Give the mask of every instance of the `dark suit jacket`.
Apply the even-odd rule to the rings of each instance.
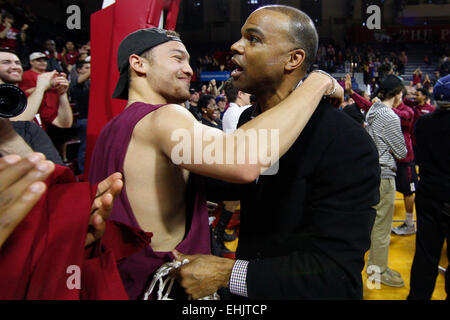
[[[380,173],[377,150],[371,138],[359,124],[331,105],[321,104],[317,109],[296,142],[280,160],[278,173],[274,175],[263,175],[254,183],[243,185],[221,183],[207,179],[208,199],[241,200],[241,217],[238,247],[236,255],[237,259],[250,260],[247,276],[248,294],[250,299],[362,299],[362,272],[364,265],[364,255],[370,246],[370,236],[376,213],[372,207],[379,202]],[[254,108],[250,107],[242,113],[239,125],[249,121]]]

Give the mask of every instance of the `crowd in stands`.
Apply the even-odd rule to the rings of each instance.
[[[14,5],[14,1],[1,1],[0,6],[0,51],[14,53],[20,59],[23,75],[21,79],[17,84],[29,96],[27,111],[33,112],[32,116],[26,112],[14,120],[32,120],[46,130],[53,143],[64,160],[69,162],[66,156],[66,143],[75,137],[79,143],[78,154],[70,164],[72,169],[78,173],[83,173],[90,83],[90,42],[85,35],[78,35],[71,39],[64,32],[65,28],[59,28],[61,34],[52,38],[52,32],[42,32],[50,29],[52,25],[34,13],[29,5],[22,7]],[[39,95],[41,88],[43,92]]]

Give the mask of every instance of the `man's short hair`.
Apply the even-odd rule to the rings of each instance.
[[[131,55],[129,50],[122,50],[126,52],[121,54],[120,50],[123,44],[126,42],[127,38],[136,38],[132,36],[144,32],[146,30],[154,34],[156,29],[156,33],[164,34],[168,38],[173,38],[173,40],[180,40],[180,35],[178,32],[171,30],[167,30],[155,28],[151,28],[147,29],[144,29],[131,33],[127,36],[122,41],[119,46],[119,51],[117,54],[117,64],[119,68],[120,77],[115,90],[114,89],[113,98],[120,99],[128,100],[128,88],[130,87],[131,79],[131,67],[128,63],[128,59]],[[149,62],[151,64],[153,60],[152,49],[158,45],[164,42],[157,41],[157,45],[149,45],[144,51],[138,50],[139,56],[146,58]]]
[[[16,55],[18,58],[18,54],[13,50],[6,48],[0,48],[0,52],[10,53]]]
[[[423,88],[419,88],[415,90],[418,92],[421,92],[422,94],[423,95],[427,98],[429,98],[430,95],[427,89]]]
[[[292,44],[294,45],[294,48],[303,49],[305,52],[305,59],[302,65],[303,71],[307,72],[316,59],[318,48],[319,39],[317,31],[311,18],[307,14],[296,8],[283,5],[269,5],[259,8],[263,9],[281,12],[289,18],[289,31],[288,35]]]
[[[82,60],[78,60],[76,63],[76,70],[80,69],[86,64],[90,64],[90,61]]]
[[[403,81],[398,77],[394,75],[388,75],[380,82],[378,90],[376,92],[376,96],[382,101],[390,99],[394,97],[403,91],[404,87]]]
[[[224,85],[225,94],[229,102],[235,102],[237,98],[239,90],[234,86],[232,77],[226,81]]]

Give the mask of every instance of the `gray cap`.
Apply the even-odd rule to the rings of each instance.
[[[31,61],[41,58],[45,58],[48,59],[48,58],[45,53],[39,52],[32,52],[34,53],[30,54],[29,59]]]

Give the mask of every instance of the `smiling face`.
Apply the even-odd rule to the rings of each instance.
[[[295,47],[288,37],[289,25],[289,20],[287,16],[282,13],[270,10],[261,9],[252,13],[247,20],[241,30],[241,39],[234,43],[231,48],[234,53],[232,60],[238,67],[230,74],[233,78],[233,84],[240,90],[250,93],[255,94],[263,90],[272,89],[282,80],[285,69],[285,64],[289,58],[289,52]]]
[[[22,80],[23,69],[21,63],[19,59],[15,54],[7,52],[0,52],[0,80],[5,83],[16,84],[21,82]]]
[[[193,71],[189,64],[189,55],[184,45],[178,41],[169,41],[151,49],[149,53],[143,55],[146,62],[145,67],[146,76],[148,84],[153,91],[165,99],[169,103],[182,103],[190,98],[190,83],[193,73]]]
[[[213,98],[209,100],[207,105],[206,108],[202,108],[203,110],[210,119],[214,119],[214,115],[217,110],[218,110],[215,100]]]

